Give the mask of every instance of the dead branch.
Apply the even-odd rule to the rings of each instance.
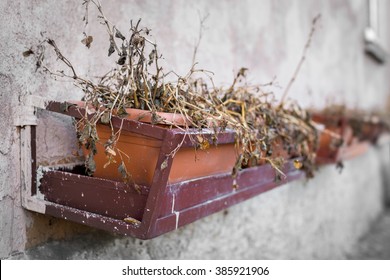
[[[280,101],[280,105],[278,106],[282,106],[285,100],[292,85],[296,79],[304,62],[305,61],[307,52],[311,44],[312,38],[314,34],[316,29],[316,25],[319,20],[322,14],[318,14],[312,21],[311,31],[310,32],[301,57],[299,62],[286,88]]]

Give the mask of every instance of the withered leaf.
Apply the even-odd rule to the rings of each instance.
[[[82,43],[89,49],[91,45],[92,41],[93,43],[93,38],[92,36],[89,36],[85,37],[82,41],[81,39],[81,43]]]
[[[247,73],[248,68],[242,67],[238,72],[237,77],[245,77],[246,75],[246,71]]]
[[[36,70],[42,66],[45,56],[44,57],[44,52],[40,52],[38,55],[38,57],[36,63]]]
[[[150,52],[149,56],[149,60],[148,64],[151,65],[154,61],[156,57],[156,50],[154,49]]]
[[[116,30],[115,37],[120,38],[118,39],[125,40],[126,39],[123,35],[119,30]]]
[[[109,56],[116,51],[115,50],[115,49],[113,41],[110,41],[110,44],[108,52],[108,56]]]
[[[301,169],[303,166],[303,164],[301,160],[295,159],[293,163],[294,167],[297,169]]]
[[[122,178],[127,178],[128,176],[126,168],[123,162],[121,162],[121,163],[118,167],[118,172],[121,174]]]
[[[201,150],[205,150],[209,148],[210,146],[210,144],[208,140],[203,137],[198,135],[197,137],[199,145],[199,147]]]
[[[30,49],[28,50],[23,52],[23,56],[26,57],[30,56],[31,55],[35,53]]]
[[[155,112],[152,112],[152,122],[150,123],[155,124],[162,123],[164,122],[164,118],[163,118]]]
[[[106,153],[113,156],[116,156],[116,152],[111,148],[108,146],[105,148]]]
[[[125,219],[124,217],[124,221],[127,223],[132,224],[136,226],[138,226],[142,223],[140,221],[134,218],[130,217],[126,217]]]
[[[107,112],[103,114],[100,119],[101,123],[106,124],[108,124],[110,121],[110,116],[109,112]]]
[[[336,169],[341,173],[344,168],[344,165],[342,161],[340,161],[336,163]]]
[[[91,175],[96,171],[96,164],[94,160],[92,155],[89,155],[86,163],[87,167],[86,165],[88,172],[88,174]]]
[[[69,107],[72,105],[66,102],[63,103],[61,103],[60,106],[60,110],[63,112],[67,112],[69,111]]]
[[[128,116],[128,114],[125,108],[121,107],[122,108],[119,108],[117,112],[117,116],[121,118],[124,118]]]
[[[118,65],[124,65],[126,61],[126,55],[122,55],[117,62]]]

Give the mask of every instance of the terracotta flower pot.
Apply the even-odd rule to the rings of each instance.
[[[94,157],[96,168],[94,176],[102,178],[118,180],[123,180],[122,176],[118,170],[123,158],[123,161],[131,177],[131,181],[139,185],[150,186],[152,183],[162,145],[162,141],[158,139],[125,131],[121,131],[120,138],[116,145],[116,150],[113,163],[107,164],[108,160],[104,144],[110,139],[112,132],[110,127],[102,124],[97,124],[97,131],[99,141],[97,144],[97,153]],[[211,145],[206,149],[180,148],[174,157],[169,177],[168,182],[173,183],[223,173],[231,172],[237,159],[237,150],[234,144],[230,143],[215,146]],[[157,112],[158,125],[166,129],[170,129],[171,125],[178,126],[187,126],[188,122],[185,117],[179,114]],[[152,112],[143,110],[128,108],[126,110],[128,114],[127,119],[148,123],[153,123],[153,116]],[[84,102],[78,101],[72,101],[71,103],[83,108],[85,107]],[[84,155],[89,155],[90,151],[83,148]]]
[[[278,158],[289,159],[293,156],[291,155],[284,149],[283,144],[281,139],[277,139],[272,143],[271,148],[272,154],[267,157],[272,160]],[[260,159],[255,162],[250,162],[248,166],[249,167],[257,166],[262,165],[267,163],[268,162],[264,159]],[[265,157],[266,152],[264,151],[263,153]]]
[[[362,143],[353,132],[353,130],[349,123],[347,118],[343,116],[331,115],[327,114],[315,113],[312,116],[313,121],[323,125],[324,127],[319,140],[319,148],[317,152],[317,162],[321,164],[326,163],[332,163],[337,162],[355,157],[365,152],[368,147],[366,143]]]
[[[158,118],[157,122],[159,124],[172,125],[183,126],[190,125],[188,121],[183,115],[179,114],[172,113],[156,112],[156,114]],[[128,114],[127,119],[135,120],[147,123],[153,123],[153,115],[151,111],[141,110],[139,109],[127,108],[126,111]]]
[[[188,120],[182,115],[173,113],[156,112],[158,119],[155,121],[159,124],[170,125],[185,126],[189,124]],[[132,120],[148,123],[153,123],[153,113],[150,111],[138,109],[130,108],[126,108],[126,111],[128,114],[126,118]],[[78,100],[72,100],[67,102],[70,104],[73,104],[81,108],[85,108],[85,102]],[[96,111],[92,108],[89,108],[89,113],[93,113]]]
[[[131,181],[139,185],[150,186],[153,180],[163,142],[158,139],[126,131],[121,131],[120,138],[116,145],[114,160],[109,165],[106,151],[104,144],[110,139],[112,132],[110,127],[102,124],[97,124],[97,131],[99,141],[96,146],[98,152],[94,157],[96,165],[94,176],[102,178],[118,180],[123,180],[122,176],[118,169],[123,160],[127,171],[131,176]],[[238,157],[239,150],[234,143],[225,144],[211,145],[205,149],[181,148],[175,153],[168,180],[169,183],[174,183],[212,175],[232,172]],[[156,122],[160,128],[170,129],[171,125],[178,126],[187,126],[189,122],[180,114],[165,113],[157,112],[157,119],[153,116],[152,112],[138,109],[126,109],[128,114],[127,119],[148,123]],[[272,146],[272,155],[269,157],[274,159],[280,157],[287,159],[292,158],[283,147],[281,141],[275,141]],[[249,163],[247,167],[251,167],[268,163],[262,159],[255,163]],[[84,107],[83,102],[73,102],[74,104]],[[84,148],[84,154],[87,155],[91,152]]]
[[[328,158],[332,158],[336,157],[339,149],[343,144],[343,139],[341,135],[333,130],[324,129],[321,134],[319,140],[319,147],[317,151],[317,157],[321,162],[321,159]]]
[[[237,152],[233,144],[221,144],[223,145],[211,146],[205,150],[196,150],[193,148],[180,148],[174,157],[168,182],[172,183],[223,173],[231,172],[237,157]],[[156,167],[158,168],[157,163],[162,145],[161,140],[125,131],[121,131],[121,135],[116,147],[123,152],[122,157],[134,183],[146,186],[151,186]],[[97,130],[100,142],[97,146],[97,153],[94,157],[96,164],[96,170],[93,176],[110,179],[122,180],[121,174],[117,171],[121,160],[119,153],[114,157],[116,162],[104,167],[107,162],[107,158],[103,144],[111,137],[111,131],[108,126],[99,124]],[[88,150],[84,149],[85,154],[89,154]]]
[[[349,122],[353,129],[358,139],[362,141],[368,141],[372,143],[376,143],[380,137],[384,134],[388,134],[390,130],[388,125],[382,120],[377,117],[372,117],[369,119],[355,118],[351,118]]]

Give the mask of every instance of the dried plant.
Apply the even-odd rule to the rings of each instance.
[[[246,69],[242,68],[238,73],[231,87],[225,91],[221,100],[225,111],[229,116],[237,121],[237,125],[233,128],[237,131],[237,138],[242,149],[241,153],[235,167],[235,172],[244,167],[257,165],[264,161],[270,163],[278,172],[277,177],[284,175],[281,169],[286,157],[299,157],[302,159],[296,162],[296,168],[304,168],[309,177],[313,176],[313,172],[315,168],[315,154],[318,144],[318,138],[317,131],[308,113],[293,102],[284,102],[282,107],[277,101],[272,93],[263,92],[262,86],[251,86],[241,82],[245,79]]]
[[[156,112],[164,112],[182,114],[187,120],[187,126],[180,128],[186,131],[190,128],[202,129],[206,128],[213,129],[217,138],[219,132],[227,128],[235,129],[236,135],[236,146],[241,150],[233,171],[234,177],[240,169],[268,162],[274,167],[278,178],[284,175],[282,170],[283,158],[274,154],[276,149],[282,149],[288,157],[300,157],[302,161],[296,161],[296,168],[304,168],[309,176],[313,176],[315,154],[318,136],[309,114],[295,103],[285,101],[277,103],[272,93],[263,92],[262,86],[249,85],[245,83],[246,68],[242,68],[237,74],[231,86],[227,88],[216,88],[213,83],[211,72],[196,68],[195,57],[199,44],[197,43],[194,54],[194,63],[185,76],[179,76],[173,71],[165,72],[160,63],[162,57],[150,34],[151,30],[141,26],[141,19],[134,23],[131,20],[128,34],[123,33],[107,19],[98,0],[86,0],[83,4],[86,9],[84,20],[87,26],[89,6],[92,5],[97,8],[99,21],[104,25],[108,36],[108,56],[115,54],[117,58],[115,67],[96,81],[79,76],[74,67],[63,54],[52,39],[46,39],[34,50],[29,50],[25,56],[34,54],[37,60],[37,66],[53,76],[69,78],[84,92],[85,107],[93,109],[97,113],[91,118],[85,117],[76,124],[80,143],[91,152],[86,159],[86,165],[91,174],[95,171],[94,155],[97,153],[96,144],[99,140],[95,126],[100,122],[111,126],[113,135],[104,145],[109,165],[114,160],[114,156],[119,154],[122,161],[118,169],[124,179],[131,180],[131,172],[126,169],[125,159],[126,155],[116,147],[121,132],[113,130],[111,123],[111,116],[127,117],[126,107],[151,111],[153,124],[163,121]],[[68,71],[53,71],[44,63],[45,46],[53,48],[58,59],[67,66]],[[93,42],[93,37],[85,34],[82,44],[89,48]],[[204,143],[203,139],[194,139],[194,145],[201,148],[207,148],[210,143]],[[173,81],[167,81],[169,73],[177,78]]]
[[[388,115],[381,112],[368,112],[363,110],[355,109],[348,109],[345,105],[341,105],[333,104],[334,105],[329,105],[321,110],[320,112],[313,112],[313,113],[322,115],[326,119],[328,126],[335,127],[340,127],[342,124],[350,126],[353,132],[353,136],[362,141],[370,141],[374,143],[378,140],[379,136],[383,133],[388,133],[390,130],[390,124],[385,120],[389,119]]]

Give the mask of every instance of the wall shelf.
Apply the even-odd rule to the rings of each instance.
[[[32,179],[30,185],[27,179],[23,193],[24,199],[24,207],[34,211],[97,228],[142,239],[149,239],[173,230],[279,186],[293,180],[304,177],[304,172],[295,168],[292,160],[286,161],[283,170],[287,177],[275,182],[276,172],[269,164],[245,169],[239,172],[237,176],[233,179],[231,172],[227,172],[179,181],[169,181],[169,175],[172,167],[173,159],[166,156],[182,142],[182,147],[192,147],[193,143],[188,135],[192,133],[200,134],[204,137],[211,139],[213,133],[206,130],[201,132],[194,130],[188,134],[179,129],[168,129],[153,125],[132,120],[124,120],[114,117],[112,121],[113,126],[129,132],[133,132],[163,140],[151,185],[135,185],[116,180],[86,176],[82,172],[50,170],[44,172],[38,180],[36,176],[36,138],[35,127],[31,126],[31,161]],[[43,109],[77,118],[84,116],[85,110],[77,106],[56,102],[48,102]],[[234,131],[226,131],[218,135],[218,145],[234,143]],[[167,160],[166,168],[156,168]]]
[[[169,129],[137,121],[113,117],[112,125],[125,131],[155,138],[162,142],[153,176],[150,184],[133,184],[113,179],[86,176],[82,169],[70,171],[46,170],[37,179],[36,150],[36,137],[35,126],[26,126],[22,132],[22,162],[28,171],[28,164],[31,171],[23,173],[24,183],[22,190],[23,205],[26,209],[116,233],[143,239],[150,239],[188,224],[291,181],[305,177],[305,172],[294,168],[294,159],[287,160],[282,169],[286,176],[276,182],[276,171],[268,164],[242,169],[234,179],[230,171],[177,181],[169,180],[174,158],[168,156],[182,142],[181,148],[192,148],[193,144],[189,135],[201,135],[211,141],[212,132],[207,130],[194,130],[186,133],[182,130],[173,128]],[[327,150],[317,158],[320,164],[333,163],[359,155],[367,150],[369,142],[352,142],[335,150]],[[85,116],[85,110],[79,106],[56,102],[50,102],[43,105],[43,109],[77,118]],[[217,146],[234,144],[234,132],[227,130],[218,135]]]
[[[134,188],[121,182],[73,174],[68,172],[52,171],[45,173],[41,181],[41,190],[47,201],[45,214],[106,230],[116,233],[136,237],[142,239],[149,239],[173,230],[219,211],[290,181],[303,177],[304,173],[296,169],[291,160],[285,164],[284,171],[288,178],[275,183],[275,172],[270,165],[266,165],[247,169],[239,173],[235,183],[230,173],[211,176],[179,183],[169,184],[162,182],[156,182],[149,188],[144,186],[139,194]],[[234,184],[238,184],[239,188],[233,188]]]

